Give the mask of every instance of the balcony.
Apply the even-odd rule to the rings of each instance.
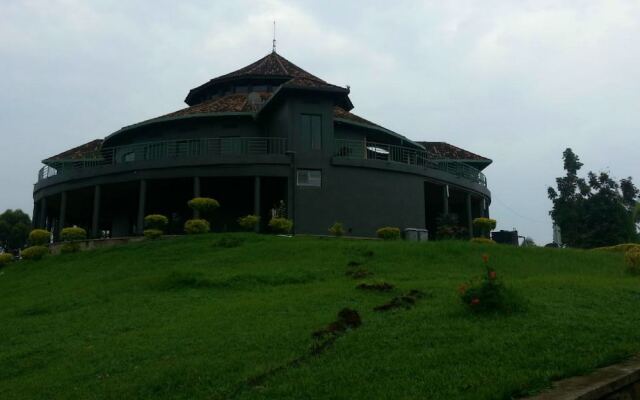
[[[407,147],[366,141],[352,140],[344,140],[340,139],[336,140],[335,155],[336,158],[357,160],[368,160],[379,161],[401,165],[415,166],[416,168],[438,170],[457,177],[486,187],[487,184],[485,175],[479,170],[459,161],[439,158],[429,152]]]
[[[168,166],[190,161],[201,161],[205,162],[213,160],[235,159],[239,156],[252,156],[259,157],[275,155],[284,155],[287,148],[287,139],[271,137],[234,137],[232,138],[213,138],[158,141],[105,148],[96,153],[92,157],[79,160],[63,160],[49,163],[39,170],[38,177],[39,182],[55,176],[70,175],[83,171],[108,167],[142,166],[152,163],[156,164],[165,162]]]

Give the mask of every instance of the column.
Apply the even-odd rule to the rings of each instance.
[[[254,177],[254,215],[260,216],[260,212],[261,212],[260,208],[261,202],[260,194],[261,190],[261,180],[259,176],[255,176],[257,177]],[[256,224],[255,231],[257,233],[259,232],[260,228],[260,224]]]
[[[61,194],[60,209],[59,218],[59,222],[57,235],[59,238],[61,230],[65,227],[66,221],[67,196],[67,192],[63,191]]]
[[[137,226],[136,226],[138,234],[143,234],[144,228],[145,205],[146,203],[146,180],[142,179],[140,182],[139,191],[139,196],[137,222]]]
[[[194,198],[199,197],[201,197],[200,178],[201,177],[195,176],[193,180],[193,196]],[[200,218],[199,211],[197,210],[193,210],[193,218],[196,219]]]
[[[449,189],[448,185],[444,185],[443,188],[443,214],[448,215],[449,213]]]
[[[47,219],[47,199],[46,197],[42,197],[40,201],[40,211],[38,215],[38,227],[42,229],[46,229]]]
[[[473,237],[473,222],[472,207],[471,194],[467,192],[466,197],[466,207],[467,219],[469,234],[470,237]]]
[[[94,188],[93,209],[92,219],[91,238],[98,238],[99,219],[100,213],[101,191],[101,186],[97,184]]]

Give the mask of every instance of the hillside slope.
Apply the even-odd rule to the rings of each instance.
[[[531,249],[456,243],[415,243],[302,237],[290,238],[237,234],[211,235],[156,241],[14,264],[0,272],[0,399],[174,399],[373,398],[486,399],[508,398],[547,386],[551,379],[583,372],[640,351],[640,280],[624,275],[621,254],[549,249]],[[490,254],[492,264],[507,284],[528,300],[527,311],[504,317],[476,317],[465,312],[455,292],[461,283],[482,272],[482,253]],[[363,324],[341,336],[314,355],[312,333],[334,321],[339,310],[347,306],[360,312]],[[394,291],[382,293],[355,289],[360,280],[344,275],[351,261],[375,274],[370,278],[395,284]],[[413,288],[426,293],[413,308],[379,312],[372,309]]]

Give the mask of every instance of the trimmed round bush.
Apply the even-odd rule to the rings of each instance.
[[[187,202],[188,206],[195,211],[197,211],[204,217],[210,216],[216,209],[220,207],[220,205],[218,201],[212,198],[202,197],[198,197],[192,199]]]
[[[154,240],[159,238],[163,235],[163,231],[158,229],[145,229],[143,233],[146,238]]]
[[[628,272],[634,275],[640,275],[640,247],[633,247],[625,252],[625,262],[627,266],[627,272]]]
[[[44,256],[48,254],[48,248],[43,246],[32,246],[22,250],[21,255],[23,259],[28,260],[41,260]]]
[[[470,239],[470,242],[481,244],[496,244],[496,242],[494,240],[482,237],[478,237]]]
[[[159,214],[153,214],[145,216],[144,221],[144,225],[147,230],[158,230],[164,232],[169,222],[168,218],[166,216]]]
[[[271,231],[275,233],[286,234],[290,233],[290,232],[293,227],[293,221],[286,218],[275,217],[270,220],[268,225]]]
[[[4,253],[0,254],[0,268],[7,266],[9,263],[13,261],[13,255],[8,253]]]
[[[237,221],[241,228],[245,230],[250,231],[254,230],[259,223],[260,221],[260,216],[254,215],[246,215],[246,216],[238,218],[238,220]]]
[[[63,228],[60,233],[60,237],[62,241],[70,241],[85,240],[87,237],[87,233],[85,229],[78,227],[71,227]]]
[[[340,222],[336,222],[328,229],[330,234],[337,237],[340,237],[344,235],[344,228],[342,223]]]
[[[184,227],[184,231],[188,234],[201,234],[206,233],[210,231],[210,226],[209,222],[203,219],[191,219],[186,221]]]
[[[46,230],[42,229],[33,229],[29,234],[28,239],[28,243],[32,246],[41,246],[49,244],[50,240],[50,232]]]
[[[480,217],[482,218],[475,218],[473,221],[473,227],[477,237],[484,237],[488,238],[490,232],[496,228],[497,222],[495,219]]]
[[[379,228],[376,232],[377,237],[384,240],[396,240],[400,238],[400,229],[397,227],[381,227],[383,228]]]

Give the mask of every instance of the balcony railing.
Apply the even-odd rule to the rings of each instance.
[[[41,168],[38,174],[38,181],[54,176],[67,174],[72,171],[112,165],[123,165],[146,161],[192,159],[196,158],[205,159],[217,159],[227,156],[250,155],[283,155],[287,149],[287,139],[270,137],[235,137],[231,138],[214,138],[159,141],[112,147],[102,149],[91,158],[80,160],[65,160],[51,163]]]
[[[487,185],[485,175],[479,170],[459,161],[444,159],[425,151],[407,147],[366,141],[336,139],[336,150],[335,155],[340,158],[355,159],[378,160],[402,164],[412,165],[419,168],[439,170],[466,180],[485,186]]]

